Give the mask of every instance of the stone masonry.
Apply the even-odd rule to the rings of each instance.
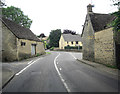
[[[95,48],[94,46],[95,50],[94,53],[95,51],[95,62],[97,62],[110,65],[115,65],[115,54],[114,47],[113,34],[113,30],[112,29],[114,28],[109,28],[104,30],[103,30],[99,32],[96,32],[95,35],[95,42],[94,40]]]

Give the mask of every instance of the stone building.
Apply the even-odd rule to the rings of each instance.
[[[2,22],[2,61],[12,61],[19,60],[27,58],[38,55],[46,53],[45,52],[44,47],[42,42],[35,36],[31,30],[20,25],[15,23],[15,22],[12,21],[4,18],[2,18],[1,20],[0,18],[0,22]]]
[[[89,4],[87,7],[87,10],[88,12],[86,16],[85,22],[83,28],[82,34],[83,44],[83,59],[89,60],[90,61],[94,61],[100,63],[114,66],[115,64],[116,66],[115,60],[116,62],[115,57],[115,45],[113,37],[113,28],[109,25],[112,20],[116,18],[115,17],[108,14],[93,13],[92,8],[93,6]]]
[[[78,46],[82,46],[82,39],[80,35],[76,35],[68,34],[62,34],[59,41],[59,49],[65,49],[65,47],[69,45],[70,46],[74,46],[72,47]]]

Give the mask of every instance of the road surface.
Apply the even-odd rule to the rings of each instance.
[[[44,57],[39,58],[34,61],[29,62],[29,63],[25,68],[18,72],[15,76],[7,85],[2,91],[3,92],[118,92],[118,82],[117,78],[114,78],[113,75],[112,75],[96,69],[96,68],[86,65],[76,60],[76,58],[80,57],[80,54],[76,53],[77,54],[70,52],[51,52],[51,54]]]

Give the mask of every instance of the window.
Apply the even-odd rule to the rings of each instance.
[[[76,44],[78,44],[78,41],[76,41]]]
[[[67,45],[69,43],[67,40]]]
[[[71,43],[73,44],[73,40]]]
[[[21,42],[21,46],[25,46],[27,44],[25,42]]]

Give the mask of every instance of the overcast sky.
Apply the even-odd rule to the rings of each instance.
[[[19,8],[23,11],[26,16],[27,14],[29,18],[33,20],[33,22],[30,29],[33,30],[31,31],[37,35],[40,35],[38,34],[43,33],[48,36],[51,31],[51,30],[58,29],[62,29],[60,30],[67,29],[72,30],[77,32],[77,33],[81,34],[82,30],[82,25],[84,24],[86,13],[87,15],[87,10],[86,6],[91,3],[94,4],[93,12],[98,13],[109,13],[113,12],[117,10],[117,8],[113,6],[111,6],[113,2],[111,1],[113,0],[7,0],[4,2],[8,5],[6,6],[10,6],[12,5]]]

